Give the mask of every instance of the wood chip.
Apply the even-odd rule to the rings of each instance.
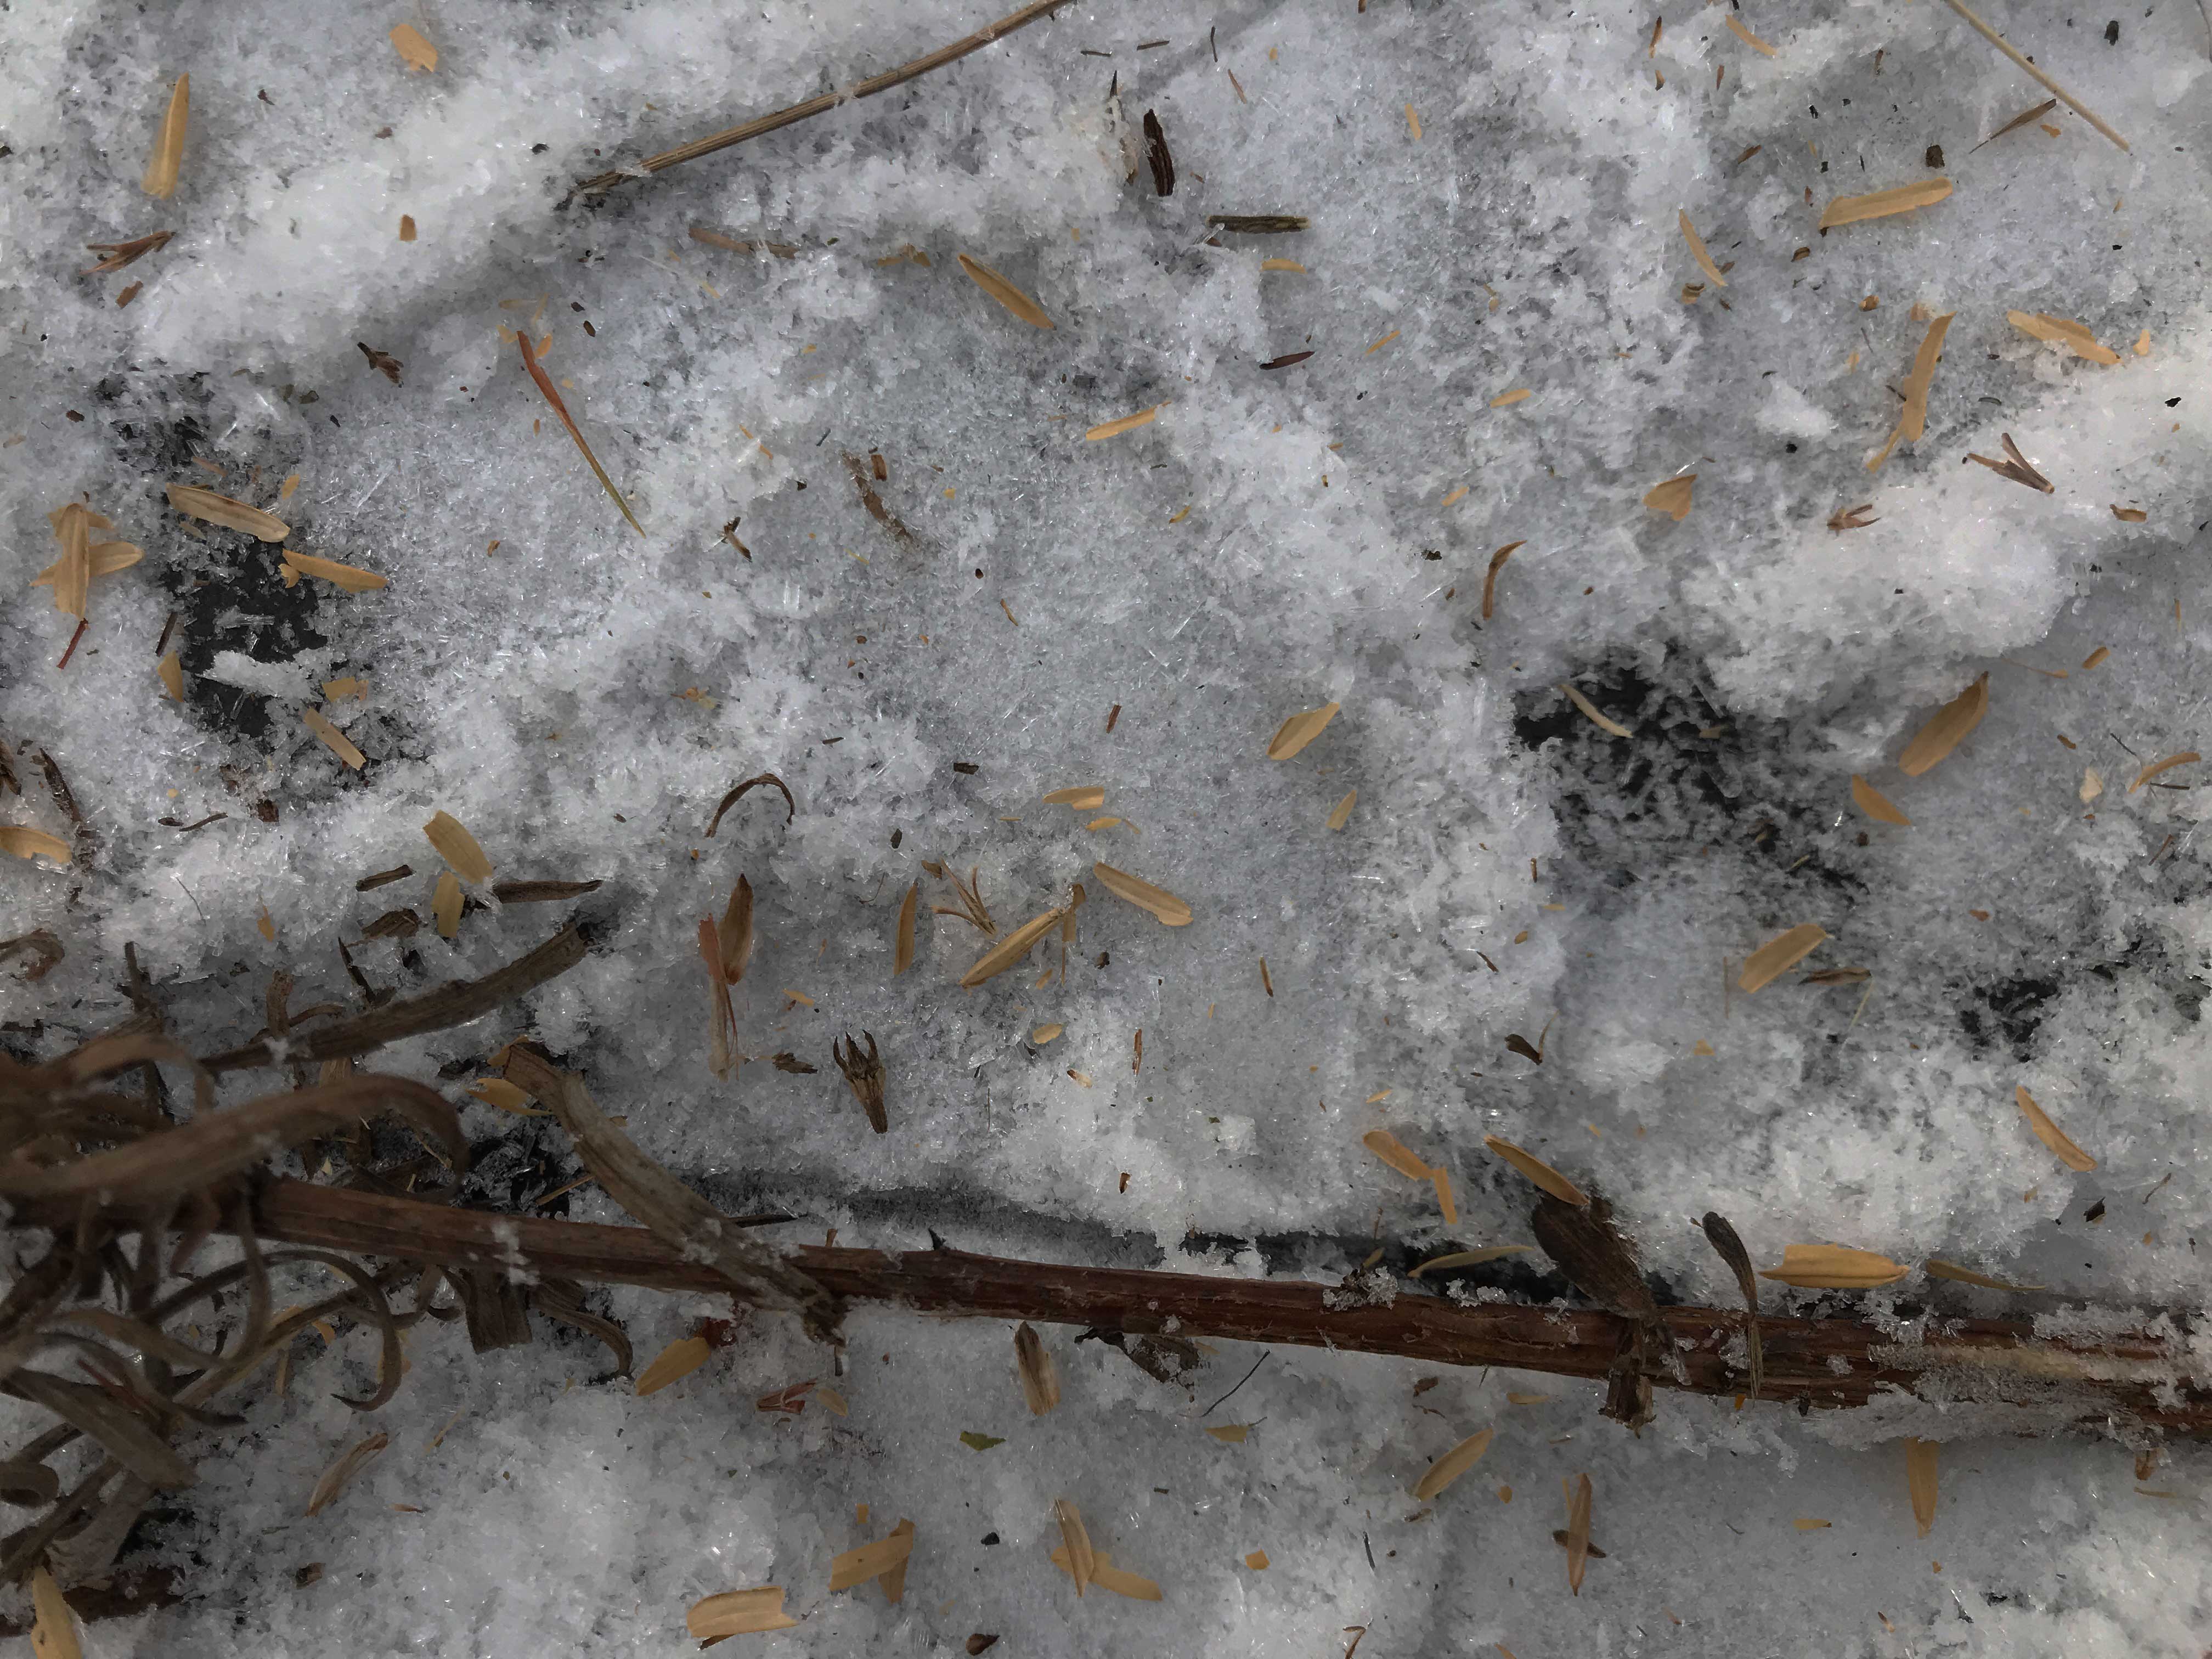
[[[1893,1283],[1905,1277],[1910,1269],[1875,1253],[1839,1246],[1790,1244],[1784,1248],[1783,1266],[1761,1272],[1759,1277],[1805,1288],[1869,1288]]]
[[[962,252],[957,256],[961,267],[972,281],[1014,316],[1041,329],[1052,330],[1056,325],[1041,307],[995,269]]]
[[[1768,940],[1747,957],[1738,983],[1739,988],[1748,994],[1756,992],[1792,968],[1806,956],[1830,937],[1818,924],[1804,923],[1790,929]]]
[[[447,864],[464,879],[479,885],[490,880],[494,867],[468,830],[441,809],[423,827],[426,837]]]
[[[1929,1258],[1923,1262],[1923,1271],[1929,1277],[2000,1291],[2022,1292],[2041,1291],[2045,1285],[2015,1283],[1986,1275],[1942,1259]]]
[[[2041,341],[2063,345],[2078,357],[2107,366],[2118,363],[2118,355],[2100,344],[2087,327],[2077,322],[2044,314],[2010,310],[2007,312],[2007,320],[2021,331]]]
[[[879,1577],[903,1563],[911,1553],[915,1535],[909,1523],[902,1522],[886,1537],[836,1555],[831,1561],[830,1592],[840,1592]]]
[[[1449,1253],[1426,1260],[1412,1269],[1409,1277],[1418,1279],[1429,1271],[1445,1271],[1479,1265],[1517,1254],[1528,1253],[1533,1246],[1515,1244]]]
[[[1490,560],[1484,584],[1481,614],[1485,620],[1490,619],[1493,612],[1495,585],[1498,573],[1515,551],[1526,543],[1522,540],[1505,544],[1494,551]]]
[[[1172,927],[1189,925],[1194,915],[1187,903],[1164,890],[1110,866],[1094,862],[1093,872],[1098,881],[1114,896],[1152,914],[1163,925]]]
[[[1681,234],[1699,267],[1716,287],[1728,287],[1724,276],[1712,259],[1704,241],[1695,228],[1686,210],[1678,210],[1678,223]]]
[[[1953,183],[1948,178],[1938,176],[1865,194],[1835,198],[1825,208],[1818,228],[1825,231],[1843,225],[1896,215],[1938,203],[1953,194]]]
[[[2150,763],[2142,768],[2130,785],[2128,793],[2133,794],[2147,782],[2166,771],[2182,765],[2198,763],[2203,757],[2196,751],[2182,751]]]
[[[1358,790],[1354,789],[1346,793],[1332,810],[1326,822],[1326,827],[1332,831],[1340,831],[1348,821],[1358,799]]]
[[[356,593],[384,588],[389,585],[387,577],[356,567],[295,551],[287,548],[282,555],[280,563],[301,575],[313,576],[332,583],[346,592]],[[288,578],[286,586],[293,586],[297,578]]]
[[[1077,810],[1092,810],[1103,805],[1106,793],[1102,786],[1081,786],[1054,790],[1042,798],[1044,804],[1066,805]]]
[[[63,864],[70,863],[72,856],[71,844],[57,836],[25,826],[0,824],[0,851],[22,858],[44,857]]]
[[[1900,441],[1917,441],[1924,434],[1928,402],[1933,377],[1954,313],[1945,313],[1934,319],[1916,353],[1914,362],[1903,389],[1905,397],[1897,423],[1884,447],[1868,465],[1869,471],[1878,471]]]
[[[902,975],[912,966],[915,958],[920,890],[918,878],[911,885],[899,911],[896,931],[894,977]]]
[[[1908,776],[1920,776],[1948,757],[1979,723],[1988,709],[1988,675],[1986,671],[1957,697],[1940,708],[1909,743],[1898,762],[1900,769]]]
[[[690,1635],[709,1643],[736,1635],[795,1628],[800,1621],[783,1613],[784,1589],[773,1586],[745,1590],[726,1592],[704,1598],[688,1609],[686,1623]]]
[[[1909,1437],[1905,1441],[1907,1478],[1911,1499],[1920,1536],[1924,1538],[1932,1530],[1937,1510],[1938,1491],[1938,1443]]]
[[[1861,775],[1855,773],[1850,777],[1850,793],[1855,805],[1869,817],[1881,822],[1911,828],[1911,821],[1905,813]]]
[[[1094,441],[1114,437],[1152,422],[1166,404],[1163,403],[1138,412],[1089,428],[1085,434],[1086,441]]]
[[[1340,702],[1332,702],[1322,707],[1296,714],[1283,720],[1267,746],[1267,758],[1279,761],[1291,759],[1312,742],[1336,716],[1341,708]]]
[[[1495,1434],[1492,1429],[1486,1428],[1460,1442],[1432,1463],[1413,1490],[1413,1495],[1423,1503],[1433,1499],[1479,1462],[1487,1449]]]
[[[82,1659],[82,1650],[74,1613],[53,1574],[42,1564],[33,1572],[31,1583],[34,1621],[31,1634],[34,1659]]]
[[[169,696],[180,703],[184,699],[183,676],[178,651],[171,650],[157,662],[157,672]]]
[[[142,179],[142,188],[148,195],[164,199],[173,197],[178,185],[187,129],[189,99],[189,75],[180,75],[176,82],[160,129]]]
[[[1018,963],[1066,915],[1065,908],[1055,908],[1033,918],[1004,938],[972,966],[959,981],[964,988],[974,988]]]
[[[1109,1553],[1094,1553],[1089,1583],[1128,1599],[1154,1601],[1162,1601],[1162,1592],[1158,1583],[1112,1565]],[[1050,1559],[1054,1565],[1073,1576],[1068,1549],[1064,1546],[1053,1551]]]
[[[389,1445],[389,1435],[380,1431],[363,1438],[338,1456],[322,1474],[313,1490],[305,1512],[309,1516],[314,1516],[338,1498],[355,1478]]]
[[[1394,1170],[1413,1180],[1425,1182],[1430,1178],[1431,1166],[1410,1151],[1394,1135],[1383,1129],[1367,1132],[1362,1138],[1364,1145],[1378,1158]]]
[[[1018,1370],[1026,1402],[1033,1416],[1043,1416],[1060,1404],[1060,1386],[1055,1363],[1033,1328],[1025,1322],[1018,1327],[1014,1338]]]
[[[1486,1135],[1484,1144],[1488,1149],[1504,1159],[1545,1192],[1567,1204],[1587,1208],[1590,1203],[1589,1196],[1559,1171],[1516,1144],[1495,1135]]]
[[[1568,1520],[1565,1544],[1571,1593],[1577,1596],[1589,1557],[1593,1492],[1590,1477],[1585,1473],[1577,1476],[1569,1490]]]
[[[1554,688],[1564,693],[1580,712],[1601,729],[1616,737],[1626,738],[1634,737],[1634,730],[1622,726],[1602,714],[1583,693],[1568,683],[1560,683]]]
[[[1655,486],[1643,498],[1643,504],[1652,510],[1666,513],[1677,523],[1681,522],[1692,510],[1694,482],[1698,475],[1692,473],[1671,477]]]
[[[362,769],[366,757],[342,731],[319,712],[313,708],[302,708],[301,716],[309,730],[348,767],[356,771]]]
[[[289,526],[272,515],[243,502],[198,486],[170,483],[166,486],[167,499],[175,510],[198,520],[244,532],[266,543],[281,543],[289,536]]]
[[[2088,1173],[2098,1167],[2097,1160],[2085,1152],[2058,1128],[2023,1085],[2016,1087],[2016,1101],[2033,1133],[2066,1165],[2077,1172]]]
[[[464,907],[464,896],[459,879],[450,870],[441,873],[434,888],[433,909],[438,933],[449,940],[456,937]]]
[[[1073,1500],[1063,1498],[1054,1499],[1054,1513],[1062,1535],[1068,1571],[1074,1582],[1079,1600],[1083,1596],[1096,1571],[1095,1554],[1079,1513]]]

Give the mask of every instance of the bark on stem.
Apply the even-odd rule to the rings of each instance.
[[[925,1312],[1391,1354],[1439,1364],[1495,1366],[1595,1379],[1607,1376],[1626,1322],[1610,1313],[1502,1304],[1468,1307],[1407,1289],[1388,1306],[1328,1307],[1324,1285],[1012,1261],[956,1252],[805,1248],[793,1252],[798,1266],[836,1297]],[[2038,1336],[2027,1323],[1966,1320],[1920,1344],[1905,1344],[1870,1320],[1760,1317],[1765,1368],[1761,1398],[1802,1407],[1862,1407],[1895,1393],[2020,1407],[2019,1427],[2212,1435],[2212,1391],[2190,1385],[2178,1346],[2138,1333],[2087,1341]],[[522,1267],[544,1275],[668,1291],[729,1291],[712,1267],[686,1259],[645,1230],[477,1212],[281,1179],[261,1188],[255,1215],[262,1238],[478,1268]],[[1724,1397],[1744,1392],[1746,1375],[1723,1357],[1744,1316],[1735,1310],[1674,1306],[1659,1314],[1668,1342],[1650,1377],[1656,1387]]]

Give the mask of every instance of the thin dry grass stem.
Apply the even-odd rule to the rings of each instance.
[[[965,884],[956,871],[946,872],[959,902],[956,907],[932,906],[932,914],[954,916],[973,926],[988,939],[996,939],[999,930],[983,900],[980,889],[979,866],[972,866]]]
[[[518,345],[526,370],[538,391],[556,413],[603,489],[617,505],[625,520],[641,538],[646,533],[624,498],[599,462],[585,437],[568,411],[557,389],[536,357],[526,328],[517,332]]]
[[[1945,0],[1945,3],[2027,75],[2089,123],[2092,126],[2125,152],[2130,149],[2127,140],[2003,39],[1960,0]]]

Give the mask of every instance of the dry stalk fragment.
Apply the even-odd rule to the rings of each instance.
[[[959,265],[972,281],[1012,314],[1040,329],[1052,330],[1056,326],[1052,319],[1035,301],[1026,295],[995,269],[963,252],[957,255]]]
[[[1870,1288],[1893,1283],[1905,1277],[1911,1269],[1874,1253],[1846,1247],[1793,1244],[1785,1246],[1784,1261],[1779,1268],[1761,1271],[1759,1277],[1802,1288]]]
[[[388,579],[378,574],[341,562],[299,553],[288,548],[281,555],[280,567],[285,573],[286,586],[294,586],[301,574],[328,580],[348,592],[358,593],[387,587]]]
[[[1587,1208],[1591,1203],[1589,1196],[1563,1174],[1516,1144],[1495,1135],[1485,1135],[1485,1146],[1504,1160],[1545,1192],[1568,1205]]]
[[[1568,1518],[1565,1544],[1571,1593],[1577,1596],[1590,1551],[1589,1540],[1593,1494],[1591,1479],[1587,1474],[1578,1475],[1568,1490]]]
[[[1919,1536],[1925,1537],[1932,1529],[1938,1508],[1938,1443],[1915,1437],[1906,1437],[1905,1446],[1908,1486]]]
[[[344,765],[356,771],[362,770],[367,758],[342,731],[319,711],[312,708],[302,708],[301,713],[303,721],[308,728]]]
[[[1486,574],[1480,614],[1485,620],[1490,619],[1493,613],[1495,586],[1498,574],[1514,552],[1526,543],[1522,540],[1505,544],[1492,553]]]
[[[1049,805],[1064,805],[1076,810],[1092,810],[1103,805],[1106,793],[1102,786],[1079,786],[1054,790],[1042,797],[1042,803]]]
[[[915,937],[920,895],[919,879],[911,884],[898,914],[895,940],[894,978],[902,975],[913,965],[915,951]]]
[[[1945,0],[1953,10],[2033,79],[2059,99],[2124,152],[2130,149],[2124,137],[1993,30],[1960,0]]]
[[[1665,513],[1677,523],[1681,522],[1692,510],[1694,483],[1698,474],[1689,473],[1669,478],[1653,487],[1643,498],[1643,504],[1652,510]]]
[[[1790,928],[1767,941],[1747,957],[1738,983],[1738,988],[1747,994],[1755,993],[1790,969],[1830,936],[1817,924],[1807,923]]]
[[[1433,1462],[1413,1489],[1413,1496],[1423,1502],[1433,1499],[1469,1469],[1485,1455],[1495,1434],[1492,1429],[1486,1428],[1460,1442]]]
[[[2033,1133],[2068,1167],[2081,1173],[2093,1172],[2098,1166],[2097,1160],[2085,1152],[2058,1128],[2024,1085],[2016,1086],[2016,1101]]]
[[[2150,763],[2143,767],[2130,785],[2128,793],[2131,795],[2153,779],[2174,768],[2200,762],[2203,757],[2196,751],[2182,751]]]
[[[2008,433],[2000,434],[2007,459],[2001,461],[1971,452],[1966,459],[1996,472],[2001,477],[2046,494],[2055,493],[2055,485],[2030,463],[2019,450]]]
[[[2075,356],[2108,367],[2119,362],[2118,355],[2098,342],[2089,329],[2077,322],[2044,314],[2012,310],[2007,312],[2007,320],[2022,331],[2040,341],[2066,346]]]
[[[646,533],[625,499],[607,474],[566,407],[556,386],[541,365],[526,326],[515,337],[526,370],[539,392],[553,410],[606,494],[614,501],[629,526],[642,538]]]
[[[1024,1321],[1015,1332],[1014,1343],[1019,1378],[1028,1407],[1035,1417],[1048,1414],[1060,1403],[1060,1385],[1054,1360],[1044,1346],[1036,1330]]]
[[[744,1590],[726,1592],[703,1598],[687,1611],[686,1626],[690,1635],[706,1643],[736,1635],[795,1628],[800,1621],[783,1613],[784,1589],[772,1586]]]
[[[334,1501],[373,1460],[389,1446],[389,1436],[380,1431],[367,1437],[340,1455],[324,1473],[313,1489],[305,1513],[313,1517]]]
[[[441,809],[422,828],[433,848],[459,876],[472,884],[480,885],[490,880],[494,867],[473,836],[459,821]]]
[[[1103,887],[1115,896],[1152,914],[1163,925],[1172,927],[1189,925],[1194,915],[1187,903],[1164,890],[1104,863],[1093,862],[1093,873]]]
[[[1854,773],[1850,779],[1850,792],[1854,804],[1869,817],[1881,822],[1911,828],[1911,821],[1904,812],[1860,775]]]
[[[1164,403],[1130,415],[1092,427],[1085,432],[1086,441],[1095,441],[1114,437],[1152,422],[1155,420],[1160,410],[1166,406]]]
[[[1938,203],[1953,194],[1953,182],[1946,177],[1936,177],[1865,194],[1833,198],[1824,210],[1818,228],[1824,231],[1836,227],[1899,214]]]
[[[1398,1172],[1417,1182],[1426,1182],[1431,1174],[1431,1166],[1410,1151],[1394,1135],[1382,1129],[1367,1132],[1362,1138],[1363,1143],[1376,1158]]]
[[[1899,759],[1899,769],[1908,776],[1918,777],[1944,759],[1979,724],[1988,708],[1988,676],[1985,672],[1958,696],[1938,711],[1915,736]]]
[[[1705,242],[1695,228],[1686,210],[1678,210],[1678,221],[1680,230],[1697,264],[1716,287],[1728,287],[1724,276],[1712,259]]]
[[[1944,313],[1932,319],[1918,349],[1904,388],[1905,396],[1898,422],[1882,449],[1869,462],[1867,471],[1877,472],[1901,441],[1917,441],[1924,433],[1929,396],[1935,370],[1941,357],[1943,342],[1954,313]]]
[[[273,515],[215,491],[197,486],[172,483],[166,486],[167,498],[173,507],[188,516],[251,535],[265,543],[281,543],[289,536],[289,526]]]
[[[179,76],[142,179],[142,188],[148,195],[164,199],[173,197],[178,185],[186,134],[189,106],[189,75]]]
[[[1292,758],[1317,738],[1340,712],[1340,703],[1332,702],[1319,708],[1293,714],[1284,720],[1268,743],[1266,754],[1272,760],[1282,761]]]

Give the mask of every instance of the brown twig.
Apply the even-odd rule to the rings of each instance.
[[[2124,151],[2130,151],[2128,141],[2004,40],[1960,0],[1944,0],[1948,6],[1998,49],[2020,69],[2072,109],[2104,136]]]
[[[1630,1322],[1606,1311],[1501,1304],[1466,1306],[1406,1289],[1387,1305],[1331,1307],[1326,1285],[1011,1261],[946,1250],[897,1252],[805,1247],[793,1253],[793,1264],[839,1300],[884,1304],[927,1313],[1364,1352],[1468,1366],[1490,1365],[1595,1380],[1608,1376]],[[1909,1344],[1874,1320],[1761,1317],[1764,1400],[1806,1407],[1857,1407],[1893,1393],[2013,1404],[2024,1430],[2094,1427],[2212,1436],[2212,1392],[2186,1381],[2186,1360],[2174,1346],[2139,1332],[2092,1340],[2039,1337],[2029,1323],[1985,1319],[1946,1322],[1942,1336]],[[474,1212],[398,1197],[278,1179],[259,1191],[254,1224],[269,1239],[469,1267],[526,1267],[541,1275],[672,1291],[728,1291],[716,1269],[641,1230]],[[1667,1339],[1649,1379],[1656,1388],[1723,1397],[1745,1392],[1746,1374],[1724,1357],[1745,1316],[1734,1310],[1670,1306],[1657,1312]]]
[[[602,195],[629,179],[654,174],[669,167],[720,151],[856,100],[878,94],[947,64],[993,43],[1068,3],[1065,0],[1037,0],[965,37],[927,54],[898,69],[694,141],[623,167],[580,181],[562,205],[578,194]]]

